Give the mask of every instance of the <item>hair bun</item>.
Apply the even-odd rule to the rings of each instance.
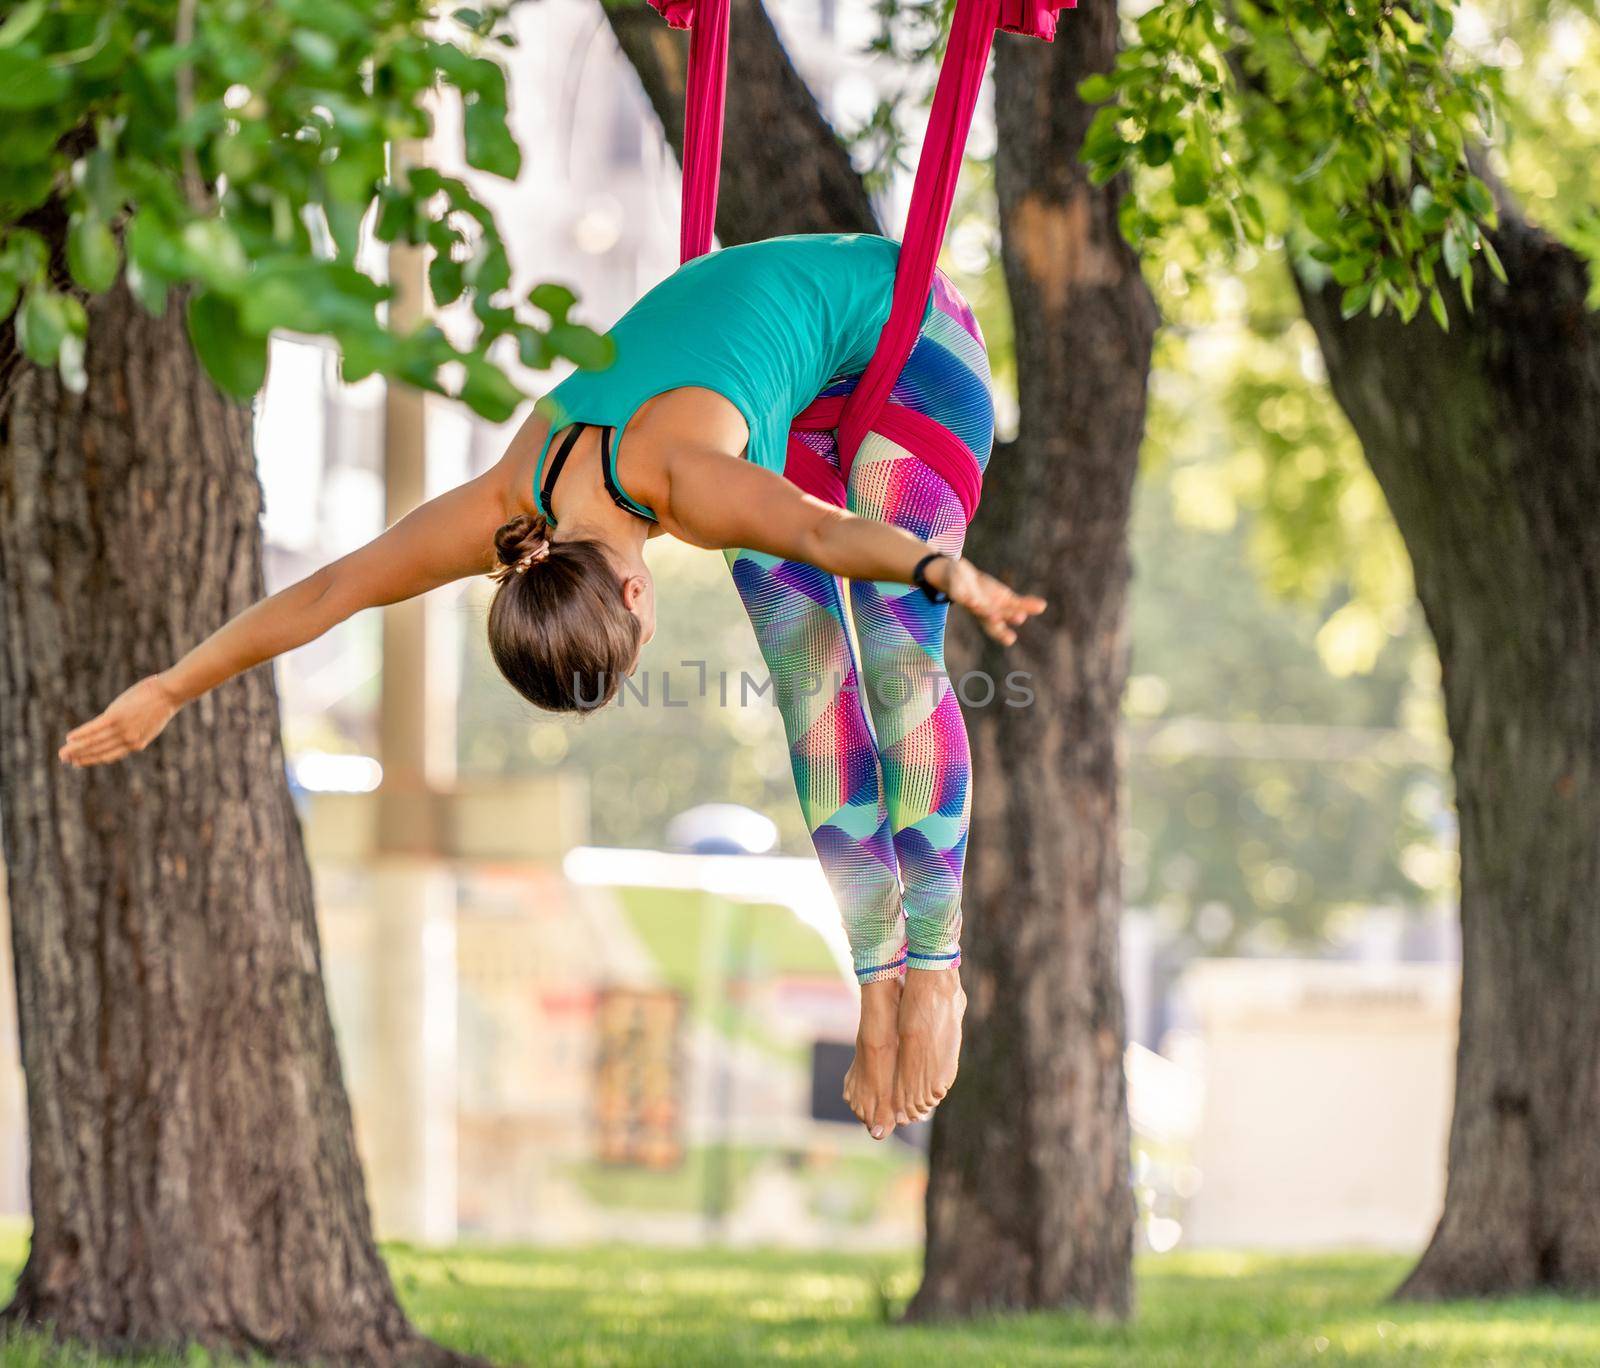
[[[542,516],[520,514],[500,527],[495,534],[495,548],[501,566],[497,574],[503,579],[513,574],[521,574],[550,555],[549,524]]]

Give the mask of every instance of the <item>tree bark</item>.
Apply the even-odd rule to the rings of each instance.
[[[1067,16],[1055,44],[1000,37],[997,48],[998,181],[1004,262],[1015,325],[1021,409],[1019,437],[993,456],[969,546],[977,561],[1051,599],[1051,613],[1005,654],[958,624],[951,668],[1030,674],[1034,706],[968,709],[974,756],[974,817],[967,864],[965,960],[970,1002],[960,1081],[936,1114],[931,1155],[925,1279],[908,1312],[916,1318],[1071,1305],[1117,1316],[1130,1309],[1133,1224],[1117,943],[1120,903],[1117,727],[1125,671],[1129,517],[1156,316],[1153,303],[1115,223],[1121,184],[1091,188],[1076,155],[1092,114],[1075,94],[1078,81],[1111,65],[1117,43],[1115,10],[1090,8]],[[809,95],[777,72],[792,71],[758,5],[736,5],[719,235],[728,242],[802,230],[865,230],[860,197],[833,191],[850,162]],[[679,52],[652,12],[606,10],[675,147],[681,150],[681,64],[659,69],[662,51]]]
[[[0,403],[0,797],[28,1107],[33,1243],[5,1319],[110,1350],[163,1350],[191,1343],[288,1359],[375,1365],[461,1361],[417,1336],[404,1316],[374,1242],[322,980],[310,877],[286,783],[271,668],[256,669],[182,711],[151,750],[112,767],[73,772],[55,760],[64,733],[263,594],[259,504],[248,408],[223,398],[206,379],[186,340],[181,299],[153,320],[120,288],[90,303],[87,393],[69,394],[52,371],[11,367]]]
[[[793,232],[879,232],[871,200],[845,149],[820,111],[815,98],[789,58],[760,0],[732,0],[724,149],[717,222],[718,237],[725,245]],[[688,35],[670,30],[656,12],[644,4],[607,4],[603,10],[620,47],[637,73],[674,153],[681,157]]]
[[[1320,340],[1335,395],[1353,423],[1409,549],[1421,602],[1438,647],[1459,814],[1463,973],[1456,1091],[1444,1209],[1433,1238],[1399,1295],[1420,1299],[1509,1293],[1544,1288],[1591,1294],[1600,1290],[1600,746],[1600,322],[1586,307],[1587,271],[1577,256],[1505,207],[1493,238],[1512,282],[1503,287],[1482,273],[1474,312],[1453,295],[1448,336],[1428,321],[1407,327],[1394,318],[1340,320],[1337,287],[1300,284],[1305,311]]]
[[[960,1082],[936,1114],[931,1158],[925,1279],[911,1307],[914,1316],[1071,1305],[1114,1316],[1130,1311],[1134,1220],[1123,1056],[1125,1033],[1118,965],[1120,894],[1118,726],[1127,655],[1128,529],[1156,319],[1154,304],[1116,224],[1122,185],[1090,186],[1077,153],[1093,113],[1075,95],[1078,82],[1112,64],[1117,44],[1116,9],[1092,6],[1067,15],[1054,45],[1000,35],[996,48],[997,182],[1003,261],[1013,313],[1020,410],[1018,439],[994,456],[969,545],[977,562],[1048,597],[1052,608],[1036,630],[1003,652],[964,622],[958,627],[960,656],[997,676],[1026,670],[1038,695],[1032,708],[991,707],[969,715],[977,778],[967,872],[966,962],[971,1002]]]

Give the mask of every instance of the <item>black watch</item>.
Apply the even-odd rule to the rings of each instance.
[[[933,586],[927,578],[926,571],[930,563],[938,559],[955,560],[941,553],[931,552],[918,561],[912,572],[911,582],[915,587],[919,588],[930,602],[936,604],[945,604],[950,602],[949,594]]]

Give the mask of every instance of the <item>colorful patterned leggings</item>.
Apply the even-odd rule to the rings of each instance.
[[[864,983],[897,976],[907,968],[941,969],[959,962],[962,872],[970,812],[968,740],[957,697],[943,667],[947,607],[933,604],[916,588],[894,583],[843,581],[812,566],[748,551],[726,553],[767,667],[786,731],[797,792],[820,861],[842,912],[858,978]],[[979,327],[968,305],[941,273],[935,281],[934,306],[893,392],[893,401],[930,417],[955,434],[983,468],[991,452],[994,425],[987,356]],[[959,554],[967,528],[963,507],[946,483],[906,449],[874,433],[861,445],[848,478],[847,505],[855,513],[906,529],[945,553]],[[805,433],[801,439],[838,470],[834,433]],[[825,395],[849,394],[857,376],[830,385]]]

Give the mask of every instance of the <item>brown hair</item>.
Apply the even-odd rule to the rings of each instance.
[[[500,565],[494,575],[499,582],[487,615],[490,651],[505,680],[534,705],[547,711],[589,713],[611,701],[638,656],[642,630],[640,621],[624,604],[622,578],[600,542],[588,538],[551,542],[545,519],[523,514],[502,526],[494,536]]]

